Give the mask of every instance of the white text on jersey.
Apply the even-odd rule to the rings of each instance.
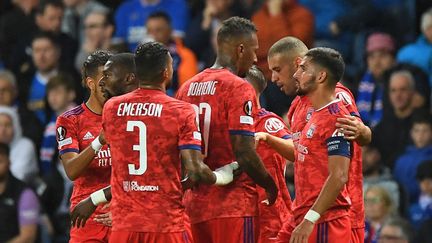
[[[190,85],[187,96],[193,96],[210,95],[214,95],[216,90],[216,83],[217,85],[218,81],[208,81],[206,82],[192,82]]]
[[[151,116],[160,117],[162,112],[163,106],[162,104],[148,103],[120,103],[119,108],[118,106],[117,116]]]

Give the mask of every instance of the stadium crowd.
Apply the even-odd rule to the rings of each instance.
[[[134,52],[141,43],[157,41],[167,48],[172,58],[173,74],[171,86],[167,90],[168,95],[174,97],[182,85],[201,71],[214,64],[218,51],[217,34],[224,20],[234,16],[240,16],[251,20],[258,30],[257,66],[268,82],[259,99],[260,106],[285,118],[295,96],[287,96],[278,84],[278,78],[269,67],[268,58],[270,48],[283,37],[290,36],[298,38],[308,47],[329,47],[341,52],[346,64],[345,75],[341,81],[354,95],[355,99],[347,102],[356,102],[361,119],[372,131],[372,142],[362,148],[363,191],[365,210],[365,243],[376,242],[432,243],[432,105],[432,2],[417,0],[233,0],[115,0],[107,1],[85,0],[0,0],[0,242],[57,242],[68,242],[70,229],[70,200],[74,183],[60,161],[57,140],[61,132],[55,122],[60,115],[87,100],[91,95],[85,84],[88,57],[98,49],[115,53]],[[288,160],[284,178],[291,198],[295,197],[293,164]]]

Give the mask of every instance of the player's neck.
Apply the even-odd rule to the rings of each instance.
[[[152,84],[144,83],[140,83],[138,87],[142,89],[159,90],[165,93],[166,93],[166,90],[165,85],[161,84]]]
[[[100,104],[100,103],[94,95],[90,95],[90,96],[86,103],[87,108],[91,110],[94,113],[98,114],[102,114],[103,105]]]
[[[215,62],[211,68],[212,69],[223,69],[225,68],[229,70],[233,73],[237,75],[237,69],[235,66],[227,56],[223,55],[218,55]]]
[[[317,110],[325,106],[331,102],[335,99],[334,95],[334,91],[331,91],[327,89],[316,89],[316,90],[307,95],[314,109]]]

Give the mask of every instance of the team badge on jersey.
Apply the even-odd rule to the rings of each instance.
[[[316,129],[316,125],[314,124],[312,124],[309,128],[306,134],[307,139],[308,138],[312,138],[315,130]]]
[[[312,115],[312,114],[314,111],[314,109],[313,108],[309,108],[307,111],[306,118],[306,122],[307,122],[311,119]]]
[[[252,101],[248,100],[250,101],[245,102],[244,106],[244,110],[245,114],[249,115],[247,116],[252,116],[252,111],[253,105]]]
[[[270,133],[275,133],[283,129],[284,128],[284,124],[278,119],[276,118],[270,118],[266,120],[265,125],[265,129]]]

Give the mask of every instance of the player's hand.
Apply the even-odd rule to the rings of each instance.
[[[234,176],[233,171],[238,169],[239,167],[238,163],[235,161],[231,163],[216,169],[213,173],[217,174],[217,178],[218,178],[215,184],[219,186],[226,185],[232,182],[234,178]]]
[[[256,133],[255,134],[255,146],[257,146],[260,141],[266,142],[267,141],[268,133],[262,132],[258,132]]]
[[[100,132],[99,137],[99,142],[103,145],[107,144],[106,143],[105,136],[104,137],[104,132],[103,128]]]
[[[106,226],[111,227],[112,225],[112,217],[111,212],[107,212],[107,213],[96,215],[95,214],[94,221],[102,224]],[[111,203],[108,203],[104,205],[103,209],[109,208],[110,204]]]
[[[185,177],[182,181],[181,179],[181,183],[183,191],[185,191],[189,189],[191,189],[196,186],[196,183],[189,179],[189,177]]]
[[[290,239],[290,243],[308,243],[308,239],[314,228],[314,224],[311,222],[305,219],[303,219],[303,220],[293,231]]]
[[[73,227],[78,227],[76,228],[84,227],[87,220],[94,211],[95,211],[96,207],[91,200],[89,196],[88,198],[83,200],[79,203],[76,206],[73,210],[71,214],[71,222]]]
[[[337,121],[336,126],[339,130],[340,132],[344,134],[344,138],[350,141],[356,140],[361,136],[361,132],[363,127],[364,126],[362,122],[357,119],[356,117],[348,115],[344,115],[346,116],[342,118],[337,118]]]

